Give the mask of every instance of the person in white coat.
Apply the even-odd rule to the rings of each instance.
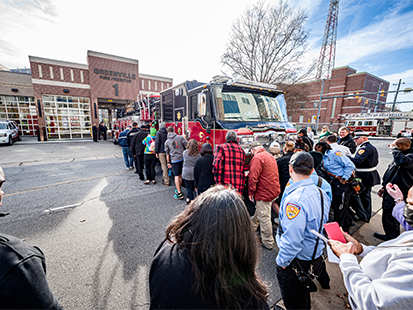
[[[372,246],[366,246],[358,242],[348,234],[343,233],[348,243],[346,244],[336,241],[330,241],[330,245],[334,253],[340,258],[340,262],[339,266],[343,275],[343,279],[349,296],[349,299],[352,309],[368,309],[393,310],[412,309],[413,303],[413,231],[406,231],[397,238],[383,243],[376,247]],[[363,257],[359,265],[356,255]]]

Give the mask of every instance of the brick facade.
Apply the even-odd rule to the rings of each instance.
[[[372,113],[376,107],[376,112],[385,111],[386,94],[379,97],[379,105],[375,106],[377,95],[361,95],[364,93],[373,92],[377,92],[379,87],[382,90],[387,91],[389,87],[389,82],[366,72],[357,73],[355,69],[347,66],[333,69],[331,77],[325,80],[323,93],[323,97],[332,96],[340,96],[358,93],[360,94],[359,98],[352,97],[346,98],[337,98],[323,99],[320,107],[319,129],[325,125],[329,126],[331,130],[336,130],[345,123],[341,115],[349,113],[357,113],[368,112],[369,106]],[[316,121],[313,116],[317,116],[321,90],[322,86],[322,79],[305,83],[308,90],[308,98],[306,102],[302,102],[300,108],[289,112],[290,117],[292,122],[296,124],[298,128],[305,126],[311,126],[315,129]]]
[[[90,101],[90,107],[91,123],[98,123],[98,115],[99,103],[106,109],[111,103],[113,108],[118,107],[137,100],[138,95],[158,94],[163,90],[172,86],[172,79],[139,73],[139,64],[138,60],[96,52],[87,51],[87,65],[29,56],[32,76],[33,91],[36,103],[40,101],[41,113],[37,112],[39,116],[39,128],[46,127],[46,123],[43,108],[42,95],[82,97],[87,97]],[[36,105],[37,110],[39,105]]]

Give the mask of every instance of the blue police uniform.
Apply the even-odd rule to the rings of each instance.
[[[371,217],[371,194],[372,186],[380,184],[380,177],[376,169],[379,163],[379,156],[377,150],[370,142],[366,141],[361,144],[359,149],[353,158],[349,159],[355,164],[357,177],[362,180],[363,188],[359,195],[361,203],[364,209],[367,218],[364,220],[369,221]]]
[[[348,213],[349,201],[353,191],[352,187],[348,183],[342,184],[339,179],[348,180],[352,174],[355,168],[355,166],[351,160],[341,152],[337,150],[327,150],[323,156],[323,168],[329,173],[336,177],[331,176],[331,185],[333,193],[333,197],[331,205],[334,211],[334,220],[342,227],[344,231],[348,232],[351,222]]]
[[[281,202],[279,218],[280,218],[280,223],[276,240],[279,250],[276,260],[277,266],[277,277],[279,281],[280,287],[287,309],[291,308],[298,309],[311,307],[311,302],[310,295],[298,281],[293,269],[297,263],[307,272],[310,266],[317,238],[309,231],[312,229],[319,231],[322,210],[321,205],[321,199],[320,190],[323,196],[324,206],[323,224],[327,222],[331,203],[330,199],[324,191],[319,189],[310,178],[287,185]],[[329,279],[322,256],[324,247],[324,242],[319,241],[317,247],[314,263],[314,273],[319,275],[318,280],[323,288],[329,288]]]
[[[332,199],[332,194],[331,185],[323,178],[319,176],[318,175],[314,170],[312,174],[310,175],[310,179],[312,180],[314,184],[318,186],[321,178],[321,184],[320,188],[324,190],[330,199],[331,201]],[[292,184],[294,183],[292,179],[290,178],[288,182],[287,186]]]

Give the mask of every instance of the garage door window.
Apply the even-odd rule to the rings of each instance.
[[[5,119],[13,121],[17,123],[23,135],[36,135],[37,125],[38,124],[37,113],[35,104],[34,97],[10,96],[0,96],[0,119]]]
[[[89,98],[81,97],[62,96],[44,95],[42,96],[46,122],[48,139],[60,139],[87,138],[91,137],[91,128],[90,105]]]

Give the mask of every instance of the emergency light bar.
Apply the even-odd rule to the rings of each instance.
[[[227,85],[243,87],[247,87],[257,89],[263,89],[271,91],[272,90],[277,90],[277,86],[271,84],[252,81],[246,79],[238,78],[231,78],[227,76],[214,76],[212,82],[215,83],[226,83]]]
[[[345,118],[346,119],[358,119],[365,118],[363,119],[372,118],[413,118],[413,113],[411,112],[384,112],[382,113],[364,113],[346,114],[341,116]]]

